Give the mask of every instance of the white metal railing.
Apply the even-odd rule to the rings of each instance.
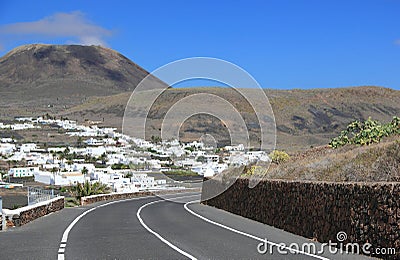
[[[54,190],[45,190],[37,188],[32,187],[28,187],[28,205],[32,205],[37,203],[40,202],[52,199],[59,196],[54,194]]]

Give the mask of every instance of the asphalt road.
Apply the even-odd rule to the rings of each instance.
[[[200,198],[199,194],[191,193],[168,195],[169,200],[156,197],[151,197],[107,203],[96,204],[84,207],[68,208],[36,220],[24,226],[0,233],[0,259],[370,259],[362,256],[336,255],[331,255],[326,252],[322,255],[309,255],[302,253],[280,255],[272,244],[282,242],[286,244],[295,243],[301,244],[312,242],[305,238],[207,206],[195,202]],[[274,248],[273,253],[260,254],[256,248],[265,249],[263,241],[266,237],[270,241],[267,249]]]

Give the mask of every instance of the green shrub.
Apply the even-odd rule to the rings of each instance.
[[[66,197],[64,201],[65,207],[73,207],[78,206],[80,205],[80,201],[78,201],[78,199],[74,197]]]
[[[171,175],[188,176],[198,176],[198,174],[197,173],[190,170],[172,170],[168,171],[162,171],[163,174],[167,175]]]
[[[252,175],[262,176],[266,174],[267,170],[267,168],[262,166],[252,165],[252,166],[245,168],[245,175],[254,176]]]
[[[129,165],[121,164],[123,163],[117,163],[119,164],[114,164],[110,167],[114,170],[116,170],[129,169]]]
[[[331,140],[329,144],[332,148],[337,148],[344,145],[348,144],[365,145],[369,145],[373,143],[378,143],[384,137],[396,134],[400,134],[400,118],[394,117],[391,122],[386,124],[382,124],[370,118],[363,122],[357,121],[359,120],[354,121],[347,126],[346,130],[343,130],[339,136]]]
[[[277,150],[273,150],[275,151],[271,152],[269,156],[273,163],[280,164],[285,162],[289,160],[290,158],[290,157],[286,152]]]
[[[93,195],[109,193],[110,191],[109,187],[105,184],[99,183],[101,182],[90,183],[89,181],[85,181],[85,183],[84,184],[78,183],[75,189],[76,195],[77,198],[80,199],[82,197]]]

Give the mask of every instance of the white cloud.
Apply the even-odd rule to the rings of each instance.
[[[37,21],[16,23],[0,26],[0,34],[4,35],[28,37],[29,36],[57,38],[69,38],[69,42],[73,41],[85,45],[100,45],[107,46],[105,39],[113,34],[110,30],[106,29],[95,24],[86,18],[84,14],[78,11],[68,13],[58,13],[44,18]]]

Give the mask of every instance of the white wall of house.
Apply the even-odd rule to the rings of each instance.
[[[37,149],[37,145],[33,143],[25,143],[27,144],[22,144],[20,148],[20,151],[23,152],[28,153],[32,151],[33,150]]]
[[[16,148],[15,144],[5,143],[1,143],[0,146],[0,154],[4,155],[8,155],[7,156],[12,154],[16,149]]]
[[[50,185],[58,185],[62,186],[71,185],[75,185],[78,183],[84,183],[86,179],[85,178],[83,174],[76,173],[70,174],[54,174],[50,172],[41,171],[34,174],[35,180],[37,182],[38,182]]]
[[[86,154],[90,154],[92,156],[99,156],[105,153],[106,153],[106,151],[105,147],[101,146],[99,147],[87,147],[85,152]]]
[[[20,177],[29,177],[34,176],[35,171],[36,172],[39,172],[39,167],[20,167],[16,168],[11,168],[8,173],[12,176],[17,178]]]

